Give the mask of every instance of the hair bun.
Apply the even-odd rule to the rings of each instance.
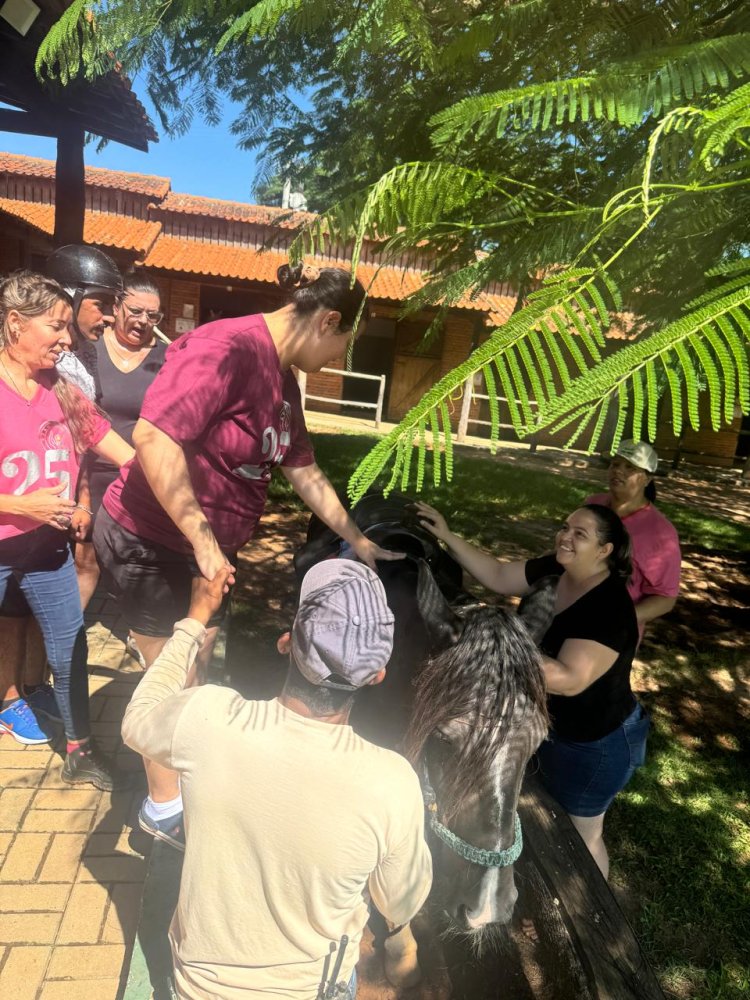
[[[313,265],[300,263],[294,266],[287,264],[281,265],[277,270],[277,282],[281,288],[290,290],[298,288],[303,288],[313,283],[319,279],[321,273],[319,268]]]

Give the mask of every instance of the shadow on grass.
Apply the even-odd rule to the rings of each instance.
[[[708,707],[705,693],[698,694],[701,712],[685,712],[686,693],[677,686],[665,686],[645,697],[654,722],[646,764],[612,806],[607,821],[607,838],[613,854],[613,880],[640,901],[635,918],[636,930],[651,960],[659,968],[661,983],[668,995],[699,1000],[740,1000],[748,995],[750,976],[747,943],[750,933],[750,908],[748,904],[750,869],[749,808],[747,778],[749,761],[747,724],[733,733],[730,747],[723,743],[725,716],[719,733],[711,731],[704,709]]]

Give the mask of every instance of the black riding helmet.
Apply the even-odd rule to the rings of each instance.
[[[122,278],[114,261],[102,251],[93,247],[82,245],[67,245],[53,252],[47,259],[45,266],[45,275],[55,280],[67,290],[73,299],[73,314],[77,324],[78,311],[83,298],[98,293],[119,296],[124,292]]]

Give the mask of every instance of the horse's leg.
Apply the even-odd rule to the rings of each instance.
[[[417,955],[417,945],[412,933],[409,922],[399,928],[389,923],[389,933],[384,942],[385,955],[384,960],[385,973],[388,980],[393,986],[405,988],[415,986],[421,979],[421,971],[419,967]]]

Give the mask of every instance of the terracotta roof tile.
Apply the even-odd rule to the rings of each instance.
[[[181,214],[198,215],[230,221],[237,221],[260,225],[272,225],[282,228],[295,228],[304,222],[308,222],[316,218],[314,214],[307,212],[294,212],[276,207],[269,207],[192,195],[170,191],[166,197],[153,211],[158,212],[173,212]]]
[[[140,254],[145,254],[151,247],[157,238],[161,229],[160,223],[106,213],[86,212],[84,223],[84,241],[91,244],[125,250],[135,251]],[[48,235],[52,235],[54,231],[54,205],[20,201],[0,197],[0,212],[6,213]]]
[[[125,191],[160,199],[166,196],[171,183],[169,178],[135,173],[131,173],[87,166],[85,170],[85,181],[87,185]],[[55,179],[55,161],[2,152],[0,152],[0,172],[47,179]]]
[[[261,252],[251,248],[181,239],[169,236],[160,236],[144,262],[149,267],[220,278],[275,283],[278,266],[288,262],[287,254],[271,251]],[[373,265],[363,264],[357,269],[357,275],[374,299],[399,302],[423,287],[425,280],[421,273],[413,270],[390,267],[377,268]],[[482,293],[475,299],[461,301],[460,308],[491,312],[501,323],[512,311],[515,302],[514,297]],[[341,261],[315,257],[313,262],[318,266],[344,267]]]

